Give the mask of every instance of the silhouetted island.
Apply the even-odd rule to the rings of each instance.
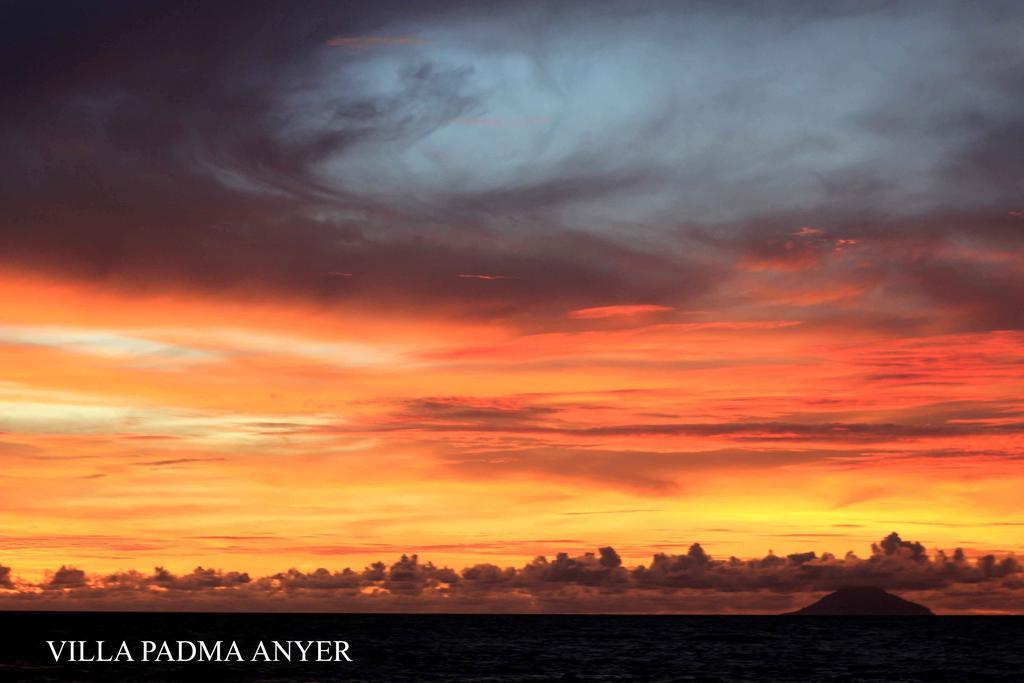
[[[840,589],[801,609],[786,615],[868,616],[928,616],[934,614],[928,607],[906,600],[876,587],[851,587]]]

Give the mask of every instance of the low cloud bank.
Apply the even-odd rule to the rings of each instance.
[[[417,555],[404,555],[390,566],[380,561],[362,569],[300,571],[296,569],[254,579],[246,573],[199,567],[189,574],[176,575],[159,566],[150,574],[134,571],[89,576],[84,570],[63,566],[38,583],[17,580],[8,567],[0,566],[0,606],[48,609],[128,608],[149,609],[286,609],[319,611],[714,612],[771,612],[806,602],[811,595],[853,585],[871,585],[917,595],[951,611],[1024,611],[1024,567],[1014,555],[967,558],[962,550],[929,554],[921,543],[903,540],[894,532],[872,546],[870,556],[819,554],[813,551],[746,560],[714,558],[695,542],[685,554],[655,554],[649,563],[627,568],[611,546],[575,557],[560,552],[554,559],[538,557],[520,568],[478,563],[459,571],[421,561]]]

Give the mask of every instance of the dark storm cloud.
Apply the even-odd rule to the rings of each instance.
[[[105,600],[112,606],[157,606],[171,594],[180,608],[200,606],[215,609],[250,609],[275,604],[286,609],[350,609],[429,611],[433,610],[484,611],[692,611],[777,610],[804,600],[800,594],[814,594],[852,585],[868,585],[903,591],[928,591],[934,601],[980,586],[1004,598],[1003,608],[1021,606],[1022,566],[1013,555],[966,558],[964,551],[926,553],[921,543],[905,541],[894,532],[873,546],[870,556],[861,559],[851,552],[842,557],[811,551],[749,560],[715,558],[696,542],[682,554],[656,553],[648,563],[628,568],[611,546],[577,556],[559,552],[552,560],[541,556],[518,568],[478,563],[459,572],[420,561],[417,555],[405,555],[390,565],[379,561],[359,571],[318,569],[308,573],[296,569],[253,580],[243,573],[198,568],[191,574],[177,577],[158,567],[150,576],[134,571],[88,578],[80,570],[61,569],[41,588],[62,588],[59,599],[66,606],[80,599],[96,604]],[[47,598],[25,583],[24,590],[0,598],[8,604],[48,606]],[[770,596],[791,595],[792,601]],[[662,605],[654,609],[655,597]]]
[[[0,589],[12,589],[14,586],[11,574],[11,568],[0,564]]]
[[[342,90],[323,107],[331,126],[292,135],[287,129],[295,113],[281,110],[281,99],[318,57],[320,33],[373,27],[394,15],[332,4],[289,13],[280,5],[240,12],[222,7],[179,9],[144,4],[104,7],[93,17],[64,8],[46,20],[26,6],[8,31],[21,34],[9,50],[14,56],[11,73],[22,96],[4,114],[7,183],[0,197],[6,211],[0,241],[7,264],[52,270],[127,287],[185,286],[295,295],[317,299],[360,298],[411,306],[472,301],[478,314],[509,315],[524,306],[575,306],[599,296],[600,300],[666,298],[670,289],[665,283],[683,264],[593,236],[565,232],[540,242],[495,232],[470,215],[462,226],[423,213],[409,214],[387,197],[395,189],[382,187],[383,196],[346,191],[344,182],[324,186],[312,167],[359,141],[422,137],[471,106],[458,90],[472,69],[439,67],[426,59],[397,71],[403,84],[393,96],[365,97]],[[510,280],[481,287],[454,278],[459,272],[508,272]],[[340,269],[352,274],[345,282],[325,276]],[[651,274],[639,279],[628,274],[638,269]],[[584,262],[572,257],[582,251],[591,256]]]
[[[729,287],[728,270],[744,260],[793,268],[825,263],[841,238],[907,244],[925,233],[947,247],[1019,248],[1021,231],[1009,212],[1021,209],[1021,10],[1016,3],[775,3],[770,10],[755,3],[424,3],[185,4],[113,3],[27,3],[8,5],[3,29],[3,126],[0,242],[3,264],[134,289],[173,287],[417,307],[430,304],[476,315],[505,316],[618,303],[677,304]],[[902,280],[886,280],[888,291],[904,297],[903,283],[939,304],[949,300],[968,327],[1021,327],[1013,304],[1021,282],[1020,268],[992,269],[954,254],[877,248],[896,255],[875,266],[873,273],[906,272]],[[711,254],[708,240],[671,226],[699,224],[717,247]],[[507,279],[479,282],[456,277],[464,273],[501,274]],[[792,237],[802,226],[823,227],[828,236]],[[461,125],[466,121],[527,122],[523,125]],[[945,215],[981,216],[950,225]],[[785,221],[762,220],[782,209]]]

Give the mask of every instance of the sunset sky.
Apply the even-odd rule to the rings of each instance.
[[[310,3],[13,3],[2,9],[0,147],[0,607],[109,594],[166,592],[154,566],[183,579],[201,565],[221,578],[191,587],[230,587],[232,571],[251,578],[236,598],[261,586],[301,609],[310,594],[259,577],[386,564],[391,576],[336,581],[327,592],[403,596],[403,607],[434,609],[436,592],[495,609],[765,611],[802,604],[830,583],[793,578],[808,560],[846,580],[864,571],[889,587],[926,592],[937,611],[1024,611],[1024,444],[1024,9],[1020,2],[530,2]],[[728,557],[786,564],[743,564],[756,579],[656,580],[656,555],[726,575]],[[452,571],[411,592],[393,589],[403,552]],[[516,568],[507,588],[459,597],[457,589],[490,565]],[[563,553],[585,574],[545,575],[531,560]],[[533,584],[564,589],[546,604]]]

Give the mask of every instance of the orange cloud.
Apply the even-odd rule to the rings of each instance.
[[[629,316],[672,311],[673,307],[658,305],[614,305],[573,310],[568,314],[570,318],[579,319],[601,319],[620,316]]]
[[[502,280],[515,279],[515,278],[505,275],[481,274],[458,274],[456,277],[464,279],[493,280]]]
[[[29,579],[66,562],[87,562],[94,572],[160,564],[177,573],[195,566],[230,566],[260,577],[290,565],[310,566],[325,556],[372,564],[386,551],[420,550],[451,566],[512,562],[526,556],[614,545],[626,563],[640,563],[651,547],[676,548],[695,536],[739,557],[758,553],[767,535],[836,533],[836,542],[856,547],[887,531],[884,520],[899,518],[937,545],[1021,551],[1015,528],[991,524],[1015,519],[1020,477],[1022,406],[1018,370],[1024,354],[1024,336],[1015,332],[912,335],[805,321],[736,309],[727,317],[688,311],[685,323],[636,314],[628,327],[570,326],[562,313],[544,330],[424,310],[416,315],[398,315],[342,303],[319,307],[282,297],[242,300],[172,292],[143,294],[6,272],[0,279],[0,449],[6,465],[0,475],[0,557]],[[778,553],[801,552],[799,536],[778,535],[771,542]],[[924,526],[953,517],[966,526]]]

